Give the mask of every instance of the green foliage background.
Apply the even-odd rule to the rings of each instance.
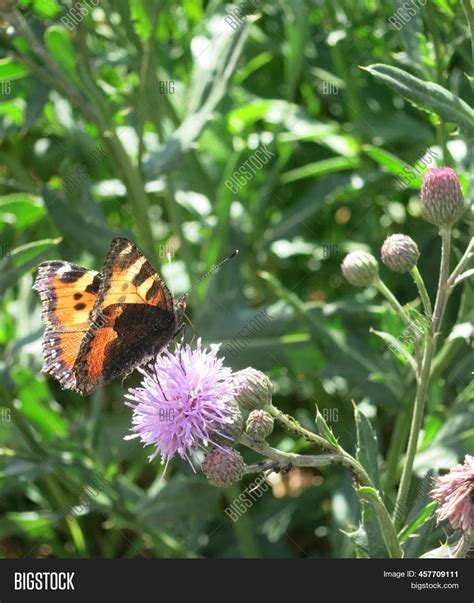
[[[241,351],[225,356],[234,370],[250,366],[266,371],[275,383],[274,403],[314,431],[315,403],[347,450],[356,446],[352,399],[369,418],[378,438],[382,483],[390,507],[403,456],[391,435],[406,433],[414,388],[406,367],[369,328],[400,334],[404,329],[373,289],[355,289],[342,280],[339,266],[344,254],[353,249],[371,250],[376,256],[386,235],[400,231],[416,239],[421,252],[419,266],[432,296],[437,284],[440,245],[435,228],[420,219],[418,158],[432,149],[436,164],[455,167],[469,196],[469,124],[451,117],[449,101],[425,90],[415,106],[386,84],[377,69],[361,69],[381,62],[440,85],[470,104],[471,40],[461,1],[430,0],[398,31],[387,21],[403,3],[370,0],[247,2],[237,6],[216,1],[103,0],[91,10],[69,31],[61,22],[71,4],[54,0],[21,0],[20,7],[29,32],[41,43],[39,50],[28,35],[15,36],[6,14],[1,28],[0,97],[0,313],[0,555],[11,557],[36,556],[198,556],[343,557],[364,554],[364,534],[357,532],[360,511],[348,476],[340,467],[273,477],[271,488],[234,524],[223,510],[252,479],[226,491],[218,490],[180,461],[173,463],[163,481],[158,459],[149,464],[140,443],[123,441],[131,422],[131,410],[123,405],[126,389],[138,383],[137,374],[106,386],[86,399],[62,389],[42,373],[40,302],[31,288],[37,263],[57,257],[99,270],[112,237],[122,234],[134,240],[179,294],[235,247],[241,255],[193,291],[188,308],[199,338]],[[445,340],[437,356],[411,499],[414,516],[427,505],[428,473],[452,466],[474,447],[472,319],[473,285],[468,283],[453,296],[444,325]],[[235,193],[224,183],[263,145],[272,155],[270,161]],[[406,555],[417,556],[446,537],[427,512],[417,538],[406,542]],[[383,277],[402,303],[412,302],[417,292],[409,277],[382,270]],[[69,521],[65,512],[82,497],[85,487],[99,477],[107,484]],[[277,429],[269,441],[285,451],[306,451],[307,444]],[[273,319],[248,341],[241,331],[263,309]],[[468,219],[455,227],[455,255],[468,244]],[[402,190],[396,185],[397,174],[407,165],[410,183]],[[80,184],[70,183],[81,165]],[[165,261],[168,249],[174,257],[170,269]],[[355,532],[352,541],[340,531]],[[246,453],[248,463],[260,460]]]

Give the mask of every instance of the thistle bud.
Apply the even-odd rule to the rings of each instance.
[[[368,286],[374,283],[378,276],[378,262],[372,254],[362,251],[356,251],[348,254],[344,259],[341,266],[342,271],[344,276],[348,282],[355,286]]]
[[[262,372],[249,367],[234,374],[234,383],[236,392],[235,399],[242,409],[251,410],[263,408],[272,402],[273,385],[269,378]]]
[[[423,218],[427,221],[440,227],[453,225],[462,216],[464,209],[464,199],[458,176],[454,170],[447,167],[430,169],[424,176],[421,192],[421,209]]]
[[[396,272],[405,273],[413,269],[416,265],[420,254],[416,243],[409,237],[402,234],[395,234],[386,238],[381,249],[381,257],[382,261],[387,267]]]
[[[254,410],[249,415],[246,424],[246,433],[255,440],[262,441],[266,439],[272,432],[274,427],[274,419],[270,414],[262,410]]]
[[[213,442],[223,446],[228,446],[238,440],[243,431],[244,421],[239,405],[233,400],[226,403],[227,411],[227,422],[218,426],[217,431],[213,432],[212,437]]]
[[[208,452],[202,466],[203,471],[210,483],[218,487],[225,487],[233,484],[240,480],[244,472],[245,466],[243,459],[239,452],[230,448],[215,448]]]

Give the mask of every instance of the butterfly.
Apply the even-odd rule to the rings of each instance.
[[[99,385],[126,374],[158,354],[174,337],[180,329],[180,323],[186,307],[186,294],[175,300],[163,281],[139,249],[127,238],[115,238],[111,242],[102,271],[98,272],[64,261],[51,261],[40,264],[33,288],[39,293],[42,304],[42,318],[46,327],[43,339],[44,361],[43,371],[48,373],[58,380],[63,389],[70,389],[82,395],[88,395]]]

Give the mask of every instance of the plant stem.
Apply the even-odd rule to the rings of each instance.
[[[341,448],[335,448],[326,440],[320,436],[304,428],[297,420],[290,416],[283,413],[273,405],[269,405],[266,409],[274,418],[290,431],[310,442],[319,446],[333,454],[332,463],[340,464],[349,470],[360,484],[375,488],[369,476],[357,460]],[[335,453],[337,458],[333,457]]]
[[[431,330],[427,333],[425,345],[413,411],[406,457],[394,511],[394,520],[396,528],[400,527],[405,517],[405,511],[409,489],[411,484],[414,463],[420,431],[423,423],[424,409],[429,386],[432,360],[443,317],[447,299],[450,252],[451,227],[440,228],[442,244],[440,274]]]
[[[287,453],[271,447],[265,442],[261,442],[253,439],[244,433],[240,438],[241,443],[271,460],[273,462],[254,465],[247,467],[248,472],[254,473],[268,470],[272,468],[284,469],[290,467],[319,467],[342,463],[344,459],[342,454],[332,454],[304,455],[293,453]]]
[[[375,285],[378,289],[386,298],[392,308],[402,321],[406,324],[413,336],[415,355],[418,365],[420,361],[420,353],[418,337],[419,337],[418,331],[412,320],[409,317],[397,299],[390,290],[380,278],[378,278]]]
[[[450,276],[448,280],[448,294],[451,290],[455,285],[456,279],[474,256],[474,236],[470,240],[465,252]]]
[[[280,468],[290,468],[294,466],[307,467],[318,467],[335,464],[343,466],[349,470],[362,487],[357,488],[358,495],[364,500],[373,506],[378,518],[380,526],[390,557],[402,558],[403,554],[398,543],[396,531],[389,514],[370,478],[358,461],[341,448],[337,453],[314,455],[304,455],[292,453],[287,453],[274,449],[264,442],[257,442],[244,433],[240,439],[241,443],[276,462]],[[335,450],[327,441],[302,427],[294,418],[284,414],[271,404],[266,410],[291,431],[320,446],[322,440],[326,448]],[[272,467],[270,463],[265,463],[260,466],[260,472]],[[258,466],[252,466],[252,470],[258,470]]]
[[[417,266],[416,266],[411,270],[411,274],[415,283],[417,287],[421,298],[426,315],[431,319],[432,313],[432,308],[430,299],[423,279],[421,275]]]
[[[440,228],[440,234],[442,241],[442,249],[440,273],[436,300],[433,315],[433,336],[436,342],[440,330],[448,295],[448,286],[449,272],[451,237],[451,226],[444,228]]]
[[[384,296],[387,300],[392,308],[395,312],[400,318],[408,327],[412,328],[412,322],[401,305],[393,294],[387,286],[383,282],[381,279],[378,279],[375,285],[378,289]]]
[[[400,527],[405,515],[405,508],[412,477],[414,460],[417,448],[419,435],[423,420],[424,408],[428,387],[431,362],[433,351],[433,339],[431,333],[428,333],[422,361],[421,370],[413,411],[408,444],[406,457],[399,488],[394,511],[394,520],[396,528]]]

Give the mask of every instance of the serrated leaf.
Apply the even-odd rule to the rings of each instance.
[[[327,424],[327,423],[319,411],[319,410],[316,406],[316,416],[315,420],[316,424],[319,434],[323,437],[329,442],[336,448],[340,448],[338,441],[331,429]]]
[[[470,138],[474,137],[474,111],[467,103],[440,85],[422,80],[399,68],[383,64],[375,64],[363,68],[387,85],[399,94],[411,102],[417,107],[430,112],[434,112],[446,121],[456,123],[466,134]]]
[[[370,422],[360,409],[354,405],[354,409],[357,437],[357,448],[356,455],[357,459],[367,472],[375,486],[378,488],[380,487],[380,480],[378,462],[378,445],[375,433]]]

